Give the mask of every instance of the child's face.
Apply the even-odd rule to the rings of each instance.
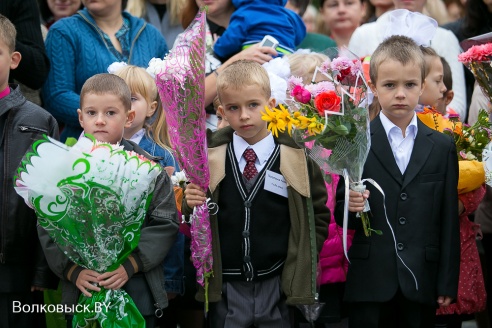
[[[224,120],[222,116],[218,111],[217,113],[217,130],[218,130],[227,126],[229,126],[229,123],[225,120]]]
[[[383,62],[378,66],[377,79],[376,83],[369,83],[374,94],[378,99],[381,106],[381,111],[397,126],[407,126],[414,114],[414,110],[417,104],[423,89],[423,85],[421,79],[421,67],[414,62],[410,62],[405,65],[397,61],[389,59]]]
[[[443,81],[443,66],[440,58],[436,57],[430,58],[425,58],[430,61],[430,69],[425,79],[425,88],[420,98],[419,103],[426,106],[431,106],[436,107],[439,100],[443,98],[446,88]]]
[[[21,59],[21,56],[19,52],[11,52],[9,48],[2,39],[0,41],[0,91],[3,91],[8,85],[9,74],[11,69],[16,69]]]
[[[271,98],[267,98],[263,93],[260,87],[256,85],[250,85],[235,89],[230,88],[221,93],[221,104],[218,109],[224,120],[234,129],[236,133],[251,145],[253,145],[267,136],[269,132],[267,129],[267,123],[261,119],[261,112],[266,106],[275,107],[275,100]]]
[[[91,134],[99,141],[115,144],[121,141],[124,129],[130,126],[135,116],[134,110],[126,111],[122,102],[116,95],[110,94],[102,94],[88,93],[81,100],[81,104],[82,108],[77,110],[80,123],[85,133]]]
[[[130,129],[135,132],[143,128],[146,119],[150,117],[155,113],[157,106],[157,101],[149,102],[145,97],[138,93],[132,93],[132,108],[135,112],[135,118],[132,123]]]

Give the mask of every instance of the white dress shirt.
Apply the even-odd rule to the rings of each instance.
[[[381,112],[380,117],[382,124],[384,128],[390,144],[394,157],[399,168],[401,173],[404,174],[410,160],[414,144],[415,138],[417,134],[418,129],[417,124],[417,117],[415,113],[410,123],[406,128],[404,137],[401,129],[392,122]]]
[[[253,145],[248,144],[243,138],[234,133],[233,136],[233,146],[235,155],[238,162],[241,173],[243,172],[246,165],[246,160],[243,156],[244,151],[249,148],[253,149],[257,156],[257,159],[255,163],[255,168],[256,166],[258,173],[262,170],[275,148],[275,144],[274,139],[271,133],[267,134],[269,135]]]

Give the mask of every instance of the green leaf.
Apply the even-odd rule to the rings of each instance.
[[[347,135],[349,133],[349,129],[344,125],[342,125],[344,124],[336,126],[333,130],[334,132],[340,135]],[[349,124],[350,126],[350,123]]]

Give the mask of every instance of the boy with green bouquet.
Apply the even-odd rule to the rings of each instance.
[[[38,232],[50,267],[62,280],[62,304],[70,306],[76,304],[80,293],[89,298],[104,289],[115,290],[122,288],[131,296],[139,311],[145,319],[146,326],[153,327],[155,317],[168,304],[164,287],[164,277],[161,263],[172,245],[178,231],[177,214],[171,182],[165,171],[161,171],[157,177],[153,195],[140,231],[140,239],[136,248],[115,270],[107,272],[99,272],[77,265],[63,253],[44,229],[39,227]],[[111,74],[98,74],[87,80],[81,91],[81,107],[78,111],[80,123],[85,133],[93,136],[97,141],[112,144],[120,144],[125,151],[132,151],[151,159],[153,159],[135,143],[123,139],[124,128],[132,123],[135,113],[131,108],[131,93],[125,81],[119,77]],[[104,209],[108,200],[101,197],[102,202],[97,209]]]

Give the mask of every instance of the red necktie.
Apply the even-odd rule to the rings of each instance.
[[[248,181],[255,177],[258,173],[257,168],[256,170],[255,162],[257,158],[257,156],[253,149],[246,149],[243,154],[243,157],[246,159],[247,163],[244,169],[243,174],[243,175]]]

